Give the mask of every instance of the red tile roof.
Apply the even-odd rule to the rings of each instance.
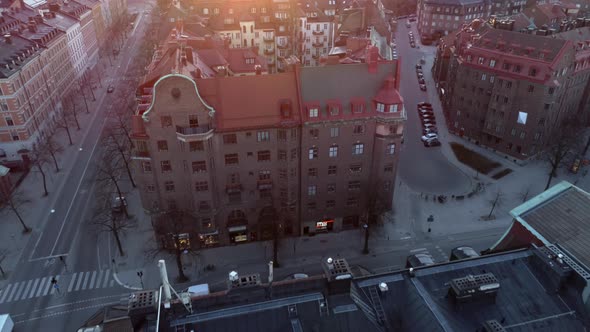
[[[389,76],[386,80],[383,86],[379,91],[374,99],[377,102],[385,104],[397,104],[404,103],[399,93],[395,88],[395,79],[393,76]]]

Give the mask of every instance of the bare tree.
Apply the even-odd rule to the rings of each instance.
[[[130,119],[129,113],[126,113],[124,108],[117,108],[109,111],[109,117],[115,120],[115,123],[111,126],[114,130],[116,135],[123,136],[127,140],[130,147],[133,147],[133,142],[131,139],[131,129],[129,121]]]
[[[23,228],[23,233],[29,233],[32,229],[26,225],[21,215],[21,211],[24,205],[30,203],[30,201],[24,194],[21,189],[18,187],[9,192],[4,191],[0,191],[0,211],[10,211],[16,215]]]
[[[523,191],[519,193],[519,196],[524,204],[525,200],[526,201],[529,195],[530,191],[530,186],[527,186]]]
[[[62,110],[58,116],[59,118],[56,126],[65,130],[67,134],[69,141],[69,145],[73,145],[71,134],[69,127],[71,123],[71,120],[66,107]],[[62,104],[66,104],[65,100]]]
[[[42,149],[46,151],[52,159],[52,160],[54,164],[56,173],[60,171],[59,165],[58,164],[56,155],[64,151],[63,147],[59,143],[55,141],[54,136],[54,134],[50,134],[52,135],[48,135],[45,141],[41,143],[42,147]]]
[[[550,187],[552,179],[557,175],[557,171],[559,168],[568,164],[578,151],[580,129],[577,123],[573,121],[567,120],[563,122],[562,126],[555,129],[551,135],[546,147],[545,154],[546,160],[550,166],[550,170],[545,190],[546,190]]]
[[[131,183],[134,188],[136,187],[131,171],[130,158],[131,147],[128,145],[126,140],[121,139],[121,137],[116,135],[112,130],[108,130],[108,136],[104,139],[106,139],[107,152],[110,155],[118,155],[117,159],[118,158],[121,164],[125,169],[127,173],[129,179]]]
[[[124,256],[125,255],[120,237],[128,230],[136,227],[137,223],[135,218],[123,218],[115,211],[121,206],[114,206],[108,191],[104,189],[98,196],[97,202],[90,222],[101,232],[108,232],[112,234],[115,239],[119,252],[120,256]]]
[[[32,166],[36,168],[40,175],[41,173],[44,192],[43,196],[47,196],[48,192],[46,179],[46,175],[44,167],[49,161],[48,156],[48,152],[44,149],[42,144],[35,144],[31,152],[30,156],[30,161]]]
[[[122,211],[126,217],[126,218],[130,218],[127,207],[126,202],[123,191],[121,185],[121,181],[120,177],[122,172],[121,164],[118,158],[113,158],[107,153],[105,153],[100,161],[98,162],[97,167],[98,174],[96,180],[106,186],[113,186],[115,189],[115,193],[118,198],[121,205]]]
[[[489,220],[492,216],[492,214],[495,208],[501,206],[503,203],[503,194],[502,192],[498,190],[494,196],[494,197],[491,201],[490,199],[491,209],[489,214],[487,217]]]
[[[5,260],[8,255],[9,252],[8,249],[0,249],[0,273],[1,273],[3,278],[7,277],[4,269],[2,265],[4,260]]]

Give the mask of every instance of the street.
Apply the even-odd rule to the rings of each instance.
[[[438,106],[438,99],[430,70],[432,66],[435,51],[433,46],[422,46],[419,42],[419,37],[416,38],[418,48],[411,48],[408,37],[408,31],[413,30],[415,36],[418,36],[414,22],[409,30],[406,26],[404,20],[399,20],[396,36],[397,51],[400,57],[401,67],[401,81],[405,83],[400,85],[400,92],[403,98],[407,114],[407,120],[404,130],[404,145],[402,149],[398,169],[398,174],[405,183],[412,189],[419,192],[432,193],[445,193],[452,192],[461,193],[470,189],[470,181],[458,168],[451,164],[441,152],[439,147],[425,148],[420,140],[422,133],[422,127],[416,109],[417,102],[429,102],[433,104],[438,130],[441,135],[441,143],[446,144],[443,133],[447,132],[442,110]],[[418,84],[415,68],[416,63],[424,56],[426,62],[423,66],[424,76],[428,91],[421,91]]]
[[[0,312],[10,312],[15,322],[17,331],[74,331],[99,308],[108,304],[116,304],[127,298],[129,291],[115,282],[111,265],[111,250],[114,246],[109,234],[98,234],[87,221],[96,203],[94,199],[96,170],[94,166],[101,156],[103,148],[100,143],[101,135],[109,120],[105,115],[115,104],[115,94],[107,94],[107,86],[111,85],[118,89],[127,88],[124,79],[137,53],[147,25],[144,11],[153,5],[143,2],[129,2],[129,12],[140,12],[137,22],[111,66],[106,58],[96,66],[102,71],[103,88],[96,90],[97,106],[89,122],[84,125],[89,129],[76,145],[78,151],[74,163],[61,187],[56,189],[51,198],[53,202],[41,224],[45,225],[40,232],[34,232],[24,249],[19,263],[0,293]],[[57,281],[55,285],[50,282],[54,275]]]

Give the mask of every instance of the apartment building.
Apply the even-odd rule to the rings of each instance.
[[[418,25],[417,26],[421,39],[422,43],[428,44],[453,31],[461,27],[465,23],[469,23],[474,19],[482,18],[487,19],[490,15],[492,4],[486,0],[477,0],[473,1],[467,0],[419,0],[417,8]]]
[[[190,232],[196,231],[201,246],[219,245],[269,239],[277,229],[286,236],[331,231],[357,227],[367,220],[367,212],[391,208],[397,161],[405,117],[403,102],[398,92],[399,80],[397,62],[378,60],[378,49],[373,48],[367,63],[303,68],[296,64],[284,73],[268,75],[196,78],[194,65],[177,58],[173,74],[164,74],[153,84],[147,83],[141,87],[145,95],[132,122],[134,144],[133,163],[144,209],[153,213],[171,210],[180,210],[190,214],[193,221]],[[354,81],[345,78],[355,77]]]
[[[101,47],[103,46],[106,41],[106,25],[105,20],[103,16],[102,5],[99,0],[77,0],[78,3],[82,4],[90,9],[92,13],[92,21],[94,32],[96,36],[97,52],[100,52]],[[92,44],[92,41],[89,41],[89,44]],[[90,46],[88,49],[92,49]]]
[[[457,33],[448,53],[448,71],[446,75],[446,89],[442,100],[451,132],[489,148],[516,161],[525,160],[539,152],[555,128],[563,119],[575,116],[584,102],[590,70],[590,27],[569,31],[564,37],[559,34],[549,37],[495,29],[478,20]]]
[[[69,15],[79,21],[80,27],[80,32],[82,35],[84,49],[86,56],[86,70],[93,68],[98,61],[98,40],[93,20],[93,13],[90,8],[85,5],[75,1],[69,1],[63,3],[59,8],[59,12]]]
[[[295,26],[295,31],[298,55],[303,66],[319,66],[321,56],[327,56],[334,45],[335,32],[335,23],[333,17],[325,15],[320,9],[308,3],[301,6],[299,10],[299,14]]]

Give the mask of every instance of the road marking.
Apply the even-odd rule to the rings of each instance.
[[[96,271],[93,271],[92,276],[90,282],[88,286],[88,289],[92,289],[94,285],[96,277]]]
[[[405,240],[413,238],[411,236],[407,236],[402,238],[401,239],[401,240]]]
[[[412,253],[426,251],[428,251],[427,248],[420,248],[411,250],[409,251]]]
[[[50,294],[54,294],[56,293],[56,289],[53,284],[50,283]],[[60,275],[57,275],[55,278],[57,282],[56,281],[56,285],[58,285],[58,289],[60,287],[58,283],[60,279]]]
[[[26,286],[23,290],[22,298],[21,296],[19,299],[19,296],[16,297],[15,300],[21,300],[26,298],[29,292],[30,287],[33,281],[34,280],[29,280],[26,285]]]
[[[80,289],[80,285],[84,276],[86,273],[87,272],[82,272],[78,277],[78,282],[76,284],[75,291],[78,291]]]
[[[31,259],[27,260],[30,262],[40,261],[45,260],[57,258],[61,256],[64,256],[65,259],[67,255],[68,257],[68,254],[62,254],[60,255],[53,255],[47,256]]]
[[[76,277],[78,273],[76,273],[78,272],[74,273],[68,287],[67,292],[71,292],[73,288],[76,278]]]
[[[21,283],[17,282],[14,287],[12,291],[11,292],[11,293],[7,299],[6,303],[7,302],[11,302],[12,299],[17,290],[20,286],[20,284]]]
[[[99,272],[97,278],[96,283],[94,288],[98,288],[100,287],[103,275],[104,270],[103,272],[102,270],[100,271]]]
[[[76,199],[76,197],[83,181],[97,146],[100,141],[101,134],[108,119],[108,117],[106,117],[103,122],[97,139],[94,145],[86,164],[75,191],[70,204],[62,222],[61,226],[50,254],[53,255],[62,233],[67,219]],[[98,114],[98,110],[96,110],[94,115]],[[88,129],[87,134],[91,131]],[[86,137],[82,140],[85,141]],[[100,103],[102,105],[102,99]]]
[[[9,284],[8,286],[1,291],[0,292],[2,295],[2,297],[0,299],[0,303],[3,303],[12,286],[12,284]]]
[[[111,280],[109,284],[109,287],[114,287],[115,280]]]
[[[26,284],[24,280],[18,288],[16,292],[14,297],[14,301],[16,301],[18,300],[20,296],[22,291],[23,291],[25,287],[26,289],[25,284]]]
[[[37,290],[37,292],[35,296],[35,297],[39,297],[41,294],[43,289],[43,285],[45,284],[47,277],[43,277],[43,279],[41,279],[39,287]]]
[[[102,288],[108,287],[107,286],[107,284],[110,277],[110,269],[107,269],[105,273],[105,277]]]
[[[40,279],[41,278],[37,278],[36,280],[35,278],[35,281],[28,298],[30,299],[31,298],[35,295],[35,292],[39,283]]]
[[[90,272],[87,272],[84,278],[83,284],[81,290],[86,290],[87,285],[88,281],[90,278]]]

